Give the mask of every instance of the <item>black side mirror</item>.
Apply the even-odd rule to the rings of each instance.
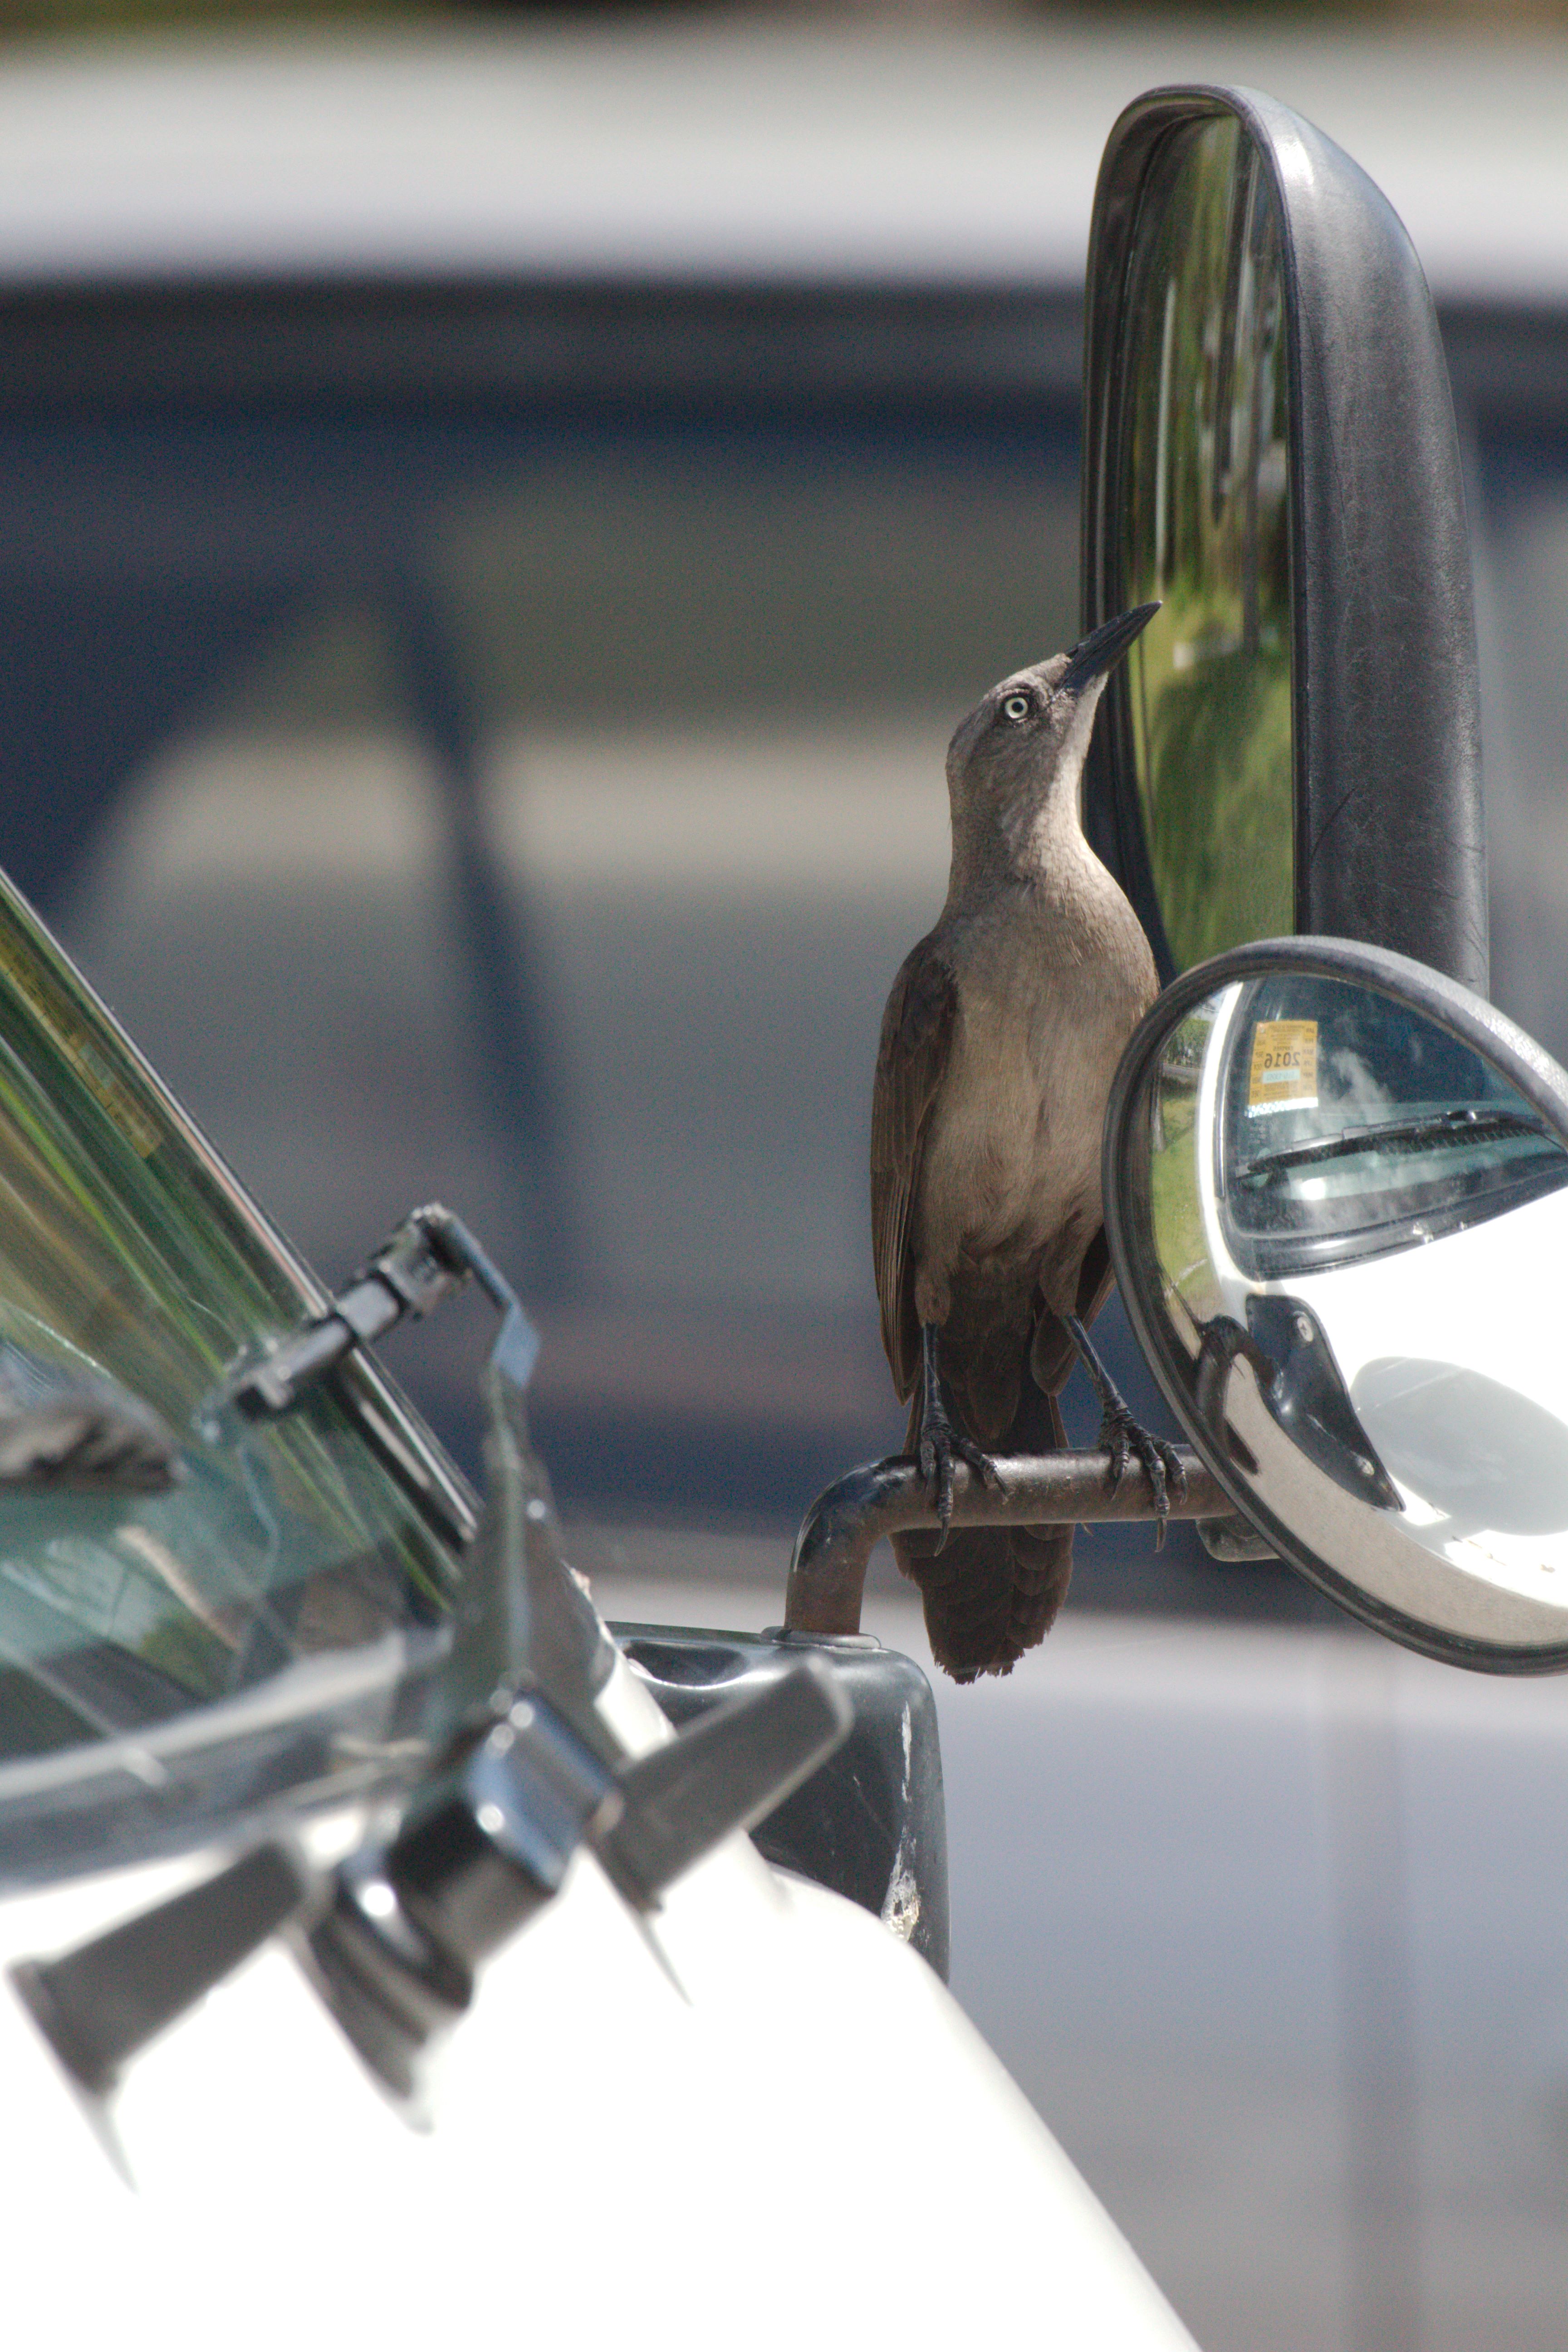
[[[1139,909],[1164,976],[1258,936],[1332,933],[1403,951],[1484,992],[1487,986],[1486,886],[1471,572],[1450,389],[1428,289],[1408,236],[1379,191],[1335,145],[1282,105],[1248,90],[1198,88],[1152,91],[1121,114],[1102,158],[1089,251],[1083,476],[1083,626],[1157,597],[1163,607],[1107,691],[1085,784],[1089,837]]]
[[[1568,1076],[1509,1021],[1469,992],[1402,956],[1340,940],[1258,942],[1186,972],[1165,992],[1130,1043],[1108,1108],[1104,1167],[1107,1236],[1130,1319],[1167,1397],[1209,1472],[1266,1542],[1353,1613],[1408,1645],[1458,1664],[1518,1673],[1568,1669]]]

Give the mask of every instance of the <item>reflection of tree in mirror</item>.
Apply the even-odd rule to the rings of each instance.
[[[1158,781],[1149,847],[1168,939],[1184,967],[1241,942],[1292,929],[1290,843],[1292,814],[1290,682],[1289,655],[1277,661],[1237,653],[1210,661],[1200,677],[1173,677],[1150,709],[1148,772]]]
[[[1176,133],[1152,168],[1133,252],[1122,476],[1124,603],[1160,598],[1163,608],[1128,659],[1133,740],[1145,834],[1168,939],[1180,965],[1249,939],[1293,927],[1289,562],[1284,301],[1279,221],[1268,182],[1238,123],[1225,116]]]

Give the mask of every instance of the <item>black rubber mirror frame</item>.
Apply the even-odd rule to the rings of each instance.
[[[1243,1517],[1276,1552],[1349,1613],[1407,1647],[1447,1663],[1499,1674],[1531,1675],[1568,1671],[1568,1649],[1510,1649],[1434,1630],[1353,1588],[1259,1505],[1233,1464],[1190,1408],[1191,1363],[1177,1360],[1160,1319],[1151,1314],[1142,1271],[1155,1263],[1147,1218],[1148,1191],[1135,1181],[1147,1153],[1134,1117],[1151,1066],[1178,1024],[1196,1005],[1227,984],[1282,971],[1310,974],[1378,988],[1444,1026],[1490,1061],[1568,1149],[1568,1075],[1513,1022],[1464,987],[1413,959],[1371,944],[1333,938],[1304,937],[1256,942],[1194,966],[1166,988],[1129,1042],[1110,1091],[1104,1130],[1102,1176],[1105,1229],[1116,1278],[1131,1328],[1147,1362],[1199,1458]]]
[[[1086,632],[1125,606],[1116,533],[1125,298],[1139,207],[1155,151],[1174,128],[1219,114],[1234,116],[1257,145],[1281,215],[1288,312],[1296,930],[1365,940],[1416,959],[1484,995],[1488,987],[1487,877],[1471,562],[1451,389],[1430,294],[1411,241],[1386,199],[1348,155],[1289,109],[1247,89],[1198,86],[1152,90],[1123,111],[1107,142],[1097,187],[1087,267],[1082,501],[1082,623]],[[1138,909],[1167,980],[1174,967],[1158,910],[1138,803],[1126,677],[1112,677],[1086,772],[1086,829]]]

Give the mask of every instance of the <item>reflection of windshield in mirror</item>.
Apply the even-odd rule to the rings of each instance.
[[[1266,1277],[1401,1248],[1475,1224],[1568,1182],[1568,1155],[1514,1089],[1477,1053],[1421,1015],[1369,988],[1295,973],[1255,982],[1245,991],[1230,1027],[1217,1148],[1216,1181],[1228,1247],[1242,1272]]]
[[[1237,943],[1293,929],[1291,681],[1285,315],[1278,208],[1251,142],[1231,116],[1186,124],[1171,133],[1149,172],[1131,265],[1126,406],[1120,461],[1124,605],[1159,598],[1163,608],[1129,656],[1127,689],[1142,814],[1165,933],[1179,969]]]
[[[221,1167],[183,1121],[14,894],[0,887],[0,1381],[21,1395],[61,1386],[128,1392],[162,1414],[179,1444],[184,1479],[168,1494],[86,1496],[0,1488],[0,1759],[151,1727],[190,1707],[233,1696],[307,1654],[363,1644],[439,1616],[456,1563],[429,1524],[430,1462],[395,1402],[363,1364],[313,1391],[287,1423],[256,1428],[212,1404],[237,1360],[299,1324],[313,1305]]]

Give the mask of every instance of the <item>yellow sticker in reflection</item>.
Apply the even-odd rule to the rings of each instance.
[[[1318,1022],[1310,1020],[1260,1022],[1254,1029],[1246,1113],[1250,1117],[1285,1109],[1312,1108],[1317,1107]]]

